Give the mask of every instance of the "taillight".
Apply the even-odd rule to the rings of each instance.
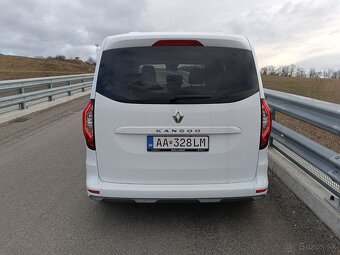
[[[86,142],[87,145],[89,149],[93,150],[97,149],[95,147],[94,125],[94,103],[95,101],[91,99],[87,106],[86,107],[83,113],[83,120],[82,118],[83,126],[83,131]]]
[[[256,193],[262,193],[267,191],[267,188],[263,188],[265,189],[260,189],[256,190]]]
[[[200,42],[196,40],[160,40],[156,42],[151,46],[202,46],[204,45]]]
[[[95,194],[100,194],[100,191],[91,189],[87,189],[88,192]]]
[[[269,141],[272,125],[271,113],[270,109],[268,105],[264,99],[261,99],[261,134],[260,145],[260,149],[263,149],[267,147]]]

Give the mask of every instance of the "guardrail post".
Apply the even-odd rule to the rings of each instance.
[[[81,91],[84,92],[85,92],[85,87],[82,87]],[[84,83],[85,81],[85,79],[83,79],[82,78],[81,83]]]
[[[53,88],[53,84],[51,83],[48,84],[48,89],[52,89]],[[48,96],[48,101],[52,101],[53,100],[53,96],[51,95],[52,96]]]
[[[67,92],[69,97],[70,96],[72,95],[72,92],[70,91]],[[71,85],[71,81],[69,81],[68,80],[67,85]]]
[[[20,104],[19,102],[19,109],[22,110],[27,108],[26,105],[26,103],[25,102],[21,102]],[[24,94],[25,93],[24,88],[19,88],[18,90],[18,94]]]
[[[274,122],[275,118],[276,112],[274,108],[271,109],[272,118],[272,122]],[[269,146],[273,146],[273,140],[274,140],[272,136],[270,136],[269,142]]]

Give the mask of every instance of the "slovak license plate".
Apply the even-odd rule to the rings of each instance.
[[[147,151],[165,151],[176,152],[191,151],[191,152],[195,151],[199,152],[204,151],[209,151],[209,136],[147,136]]]

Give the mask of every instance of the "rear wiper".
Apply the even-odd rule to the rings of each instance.
[[[210,98],[214,96],[212,95],[204,95],[190,94],[192,95],[188,94],[186,95],[184,94],[182,95],[177,95],[173,98],[170,100],[174,100],[189,99],[199,99]]]
[[[193,95],[187,94],[189,95],[178,95],[171,99],[169,100],[172,101],[176,101],[184,99],[199,99],[216,98],[226,98],[229,96],[209,95],[199,95],[191,94]]]

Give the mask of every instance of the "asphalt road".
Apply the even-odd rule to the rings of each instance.
[[[0,254],[181,254],[312,254],[340,254],[339,241],[323,223],[279,181],[274,176],[270,176],[270,187],[268,199],[262,201],[247,203],[199,204],[109,204],[92,201],[87,198],[84,187],[85,171],[85,153],[81,127],[81,112],[88,98],[81,98],[17,120],[0,125],[0,213]]]

